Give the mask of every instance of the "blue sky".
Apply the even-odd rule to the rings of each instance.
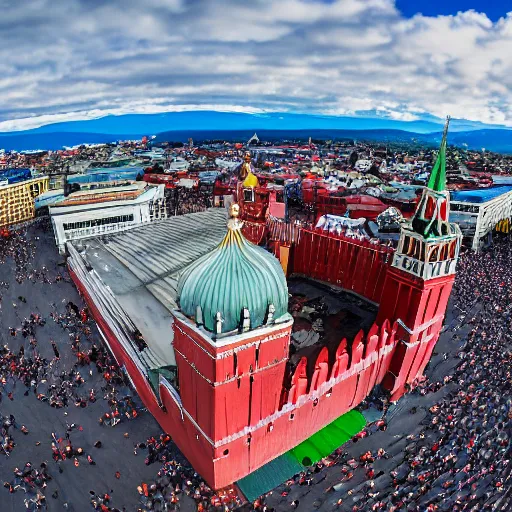
[[[413,16],[419,12],[427,16],[431,16],[455,14],[460,11],[466,11],[472,9],[476,11],[485,13],[492,21],[496,21],[507,14],[507,12],[512,11],[512,1],[508,0],[397,0],[396,4],[398,9],[407,16]]]
[[[270,112],[306,113],[336,116],[373,116],[393,120],[410,121],[451,116],[479,122],[512,126],[512,17],[504,16],[511,1],[441,0],[103,0],[0,0],[0,132],[28,129],[56,122],[97,118],[108,114],[149,113],[197,110],[213,110],[259,114]]]

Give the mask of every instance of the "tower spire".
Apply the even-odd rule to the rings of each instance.
[[[445,191],[446,185],[446,159],[447,137],[448,129],[450,120],[450,116],[447,116],[444,128],[440,149],[434,166],[431,173],[427,186],[430,189],[439,192]]]
[[[447,117],[439,153],[427,185],[424,189],[410,224],[402,226],[398,249],[395,253],[392,266],[415,275],[425,280],[448,275],[454,274],[462,237],[459,226],[449,222],[449,192],[446,188],[446,157],[447,135],[450,117]]]
[[[417,233],[426,238],[441,237],[449,234],[451,230],[449,223],[449,194],[446,188],[446,157],[447,135],[450,118],[449,115],[446,120],[439,152],[426,187],[424,188],[422,196],[419,202],[414,216],[412,220],[412,227]]]

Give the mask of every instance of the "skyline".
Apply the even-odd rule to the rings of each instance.
[[[100,0],[27,0],[14,6],[0,0],[4,15],[0,21],[2,73],[0,80],[0,132],[26,130],[52,123],[96,118],[111,114],[154,113],[193,110],[211,110],[259,114],[280,112],[344,116],[374,117],[404,121],[443,119],[445,115],[490,124],[512,126],[510,71],[512,67],[512,17],[499,2],[478,0],[439,2],[392,0],[255,0],[249,4],[235,0],[149,0],[143,4],[130,0],[105,3]],[[458,11],[463,4],[476,10]]]

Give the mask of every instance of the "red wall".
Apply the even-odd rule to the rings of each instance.
[[[429,360],[442,328],[446,310],[455,277],[454,275],[444,276],[425,281],[398,269],[391,267],[387,273],[383,294],[384,299],[381,303],[377,319],[377,324],[385,321],[396,322],[400,319],[408,329],[398,326],[397,331],[397,336],[400,341],[395,352],[385,384],[386,388],[390,390],[392,399],[396,399],[404,393],[407,385],[411,386],[423,375],[423,371]]]
[[[275,326],[267,335],[256,332],[250,336],[236,339],[226,347],[214,347],[205,340],[205,336],[192,329],[187,322],[176,318],[173,325],[175,354],[178,367],[180,390],[183,405],[207,435],[216,443],[240,431],[249,425],[254,425],[278,409],[286,364],[288,360],[291,325],[284,327]]]
[[[346,290],[352,291],[371,301],[379,303],[381,299],[385,277],[392,259],[393,249],[362,241],[317,230],[302,229],[298,243],[294,246],[290,273],[302,274],[312,278],[331,283]]]
[[[395,335],[400,328],[396,323],[392,328],[387,320],[382,325],[374,324],[367,334],[361,331],[351,343],[351,351],[346,340],[341,340],[334,361],[329,363],[327,350],[321,351],[315,361],[313,374],[308,375],[307,370],[309,366],[306,358],[302,359],[293,372],[291,379],[285,378],[282,361],[275,361],[286,350],[284,345],[268,343],[269,352],[268,363],[274,356],[274,363],[261,373],[250,371],[258,367],[256,353],[251,347],[238,347],[238,364],[240,368],[240,379],[217,382],[211,393],[200,392],[194,397],[205,410],[209,410],[216,423],[213,480],[208,480],[214,487],[222,487],[244,476],[300,443],[341,415],[355,407],[366,397],[376,384],[384,382],[402,341]],[[401,371],[409,378],[417,378],[423,369],[422,365],[431,350],[441,324],[436,322],[433,335],[419,343],[413,357],[403,358]],[[192,382],[203,378],[196,373],[186,373],[186,379],[192,379],[189,383],[181,380],[183,364],[189,365],[184,359],[179,359],[180,385],[196,391],[198,387]],[[180,331],[175,332],[175,348],[193,344],[188,336],[180,338]],[[219,379],[230,374],[225,372],[226,367],[233,369],[229,356],[221,359],[226,366],[217,372]],[[187,458],[192,447],[187,446],[182,448]],[[192,330],[188,334],[198,341]],[[181,330],[184,323],[175,322]],[[278,400],[278,390],[281,394],[280,404]],[[182,394],[184,403],[187,392]],[[284,388],[283,382],[291,382]]]

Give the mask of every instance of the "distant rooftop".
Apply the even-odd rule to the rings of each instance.
[[[146,182],[127,181],[125,182],[89,183],[83,185],[84,188],[69,195],[53,205],[56,208],[88,204],[101,203],[113,201],[130,200],[135,200],[147,192],[151,191],[155,187],[148,186]]]
[[[451,191],[451,201],[474,203],[484,203],[492,200],[502,195],[512,191],[512,184],[507,186],[502,186],[485,189],[467,190]]]
[[[87,170],[84,174],[69,175],[68,180],[69,183],[77,183],[84,184],[82,183],[101,182],[123,180],[135,180],[137,176],[143,174],[143,167],[136,166],[138,167],[126,167],[104,168],[95,168]]]

